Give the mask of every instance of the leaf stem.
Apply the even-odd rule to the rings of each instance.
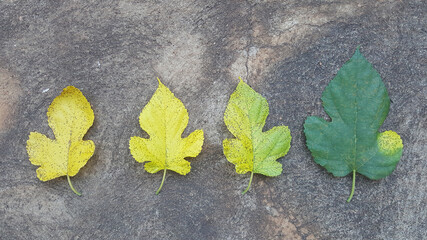
[[[247,187],[242,193],[243,194],[245,194],[250,188],[252,182],[253,176],[253,172],[252,170],[251,174],[248,186]]]
[[[67,179],[70,187],[73,191],[73,192],[79,196],[81,196],[81,193],[76,190],[73,186],[70,179],[70,177],[67,173]]]
[[[347,198],[347,202],[350,202],[353,196],[355,189],[356,172],[356,170],[353,170],[353,175],[352,188],[351,193],[348,199]]]
[[[158,195],[161,190],[165,180],[166,172],[166,168],[164,169],[163,178],[160,186],[156,192],[156,195]]]

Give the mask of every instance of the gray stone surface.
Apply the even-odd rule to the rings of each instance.
[[[20,1],[0,1],[0,239],[425,239],[427,234],[427,146],[427,32],[427,3],[423,1],[203,1]],[[402,159],[393,173],[382,181],[372,181],[358,175],[355,195],[351,203],[345,202],[351,188],[351,177],[336,178],[314,163],[306,146],[302,128],[305,118],[310,115],[325,116],[320,99],[322,91],[358,45],[383,78],[392,102],[389,115],[381,130],[394,130],[400,134],[405,145]],[[222,152],[221,140],[230,137],[222,118],[228,98],[238,83],[238,75],[269,100],[270,111],[265,130],[280,124],[288,125],[293,137],[291,150],[281,161],[284,169],[283,175],[272,179],[256,175],[251,190],[245,196],[240,194],[247,184],[249,176],[236,174],[233,165],[227,162]],[[189,109],[190,121],[184,136],[195,129],[204,128],[206,138],[202,153],[192,160],[192,172],[185,177],[169,171],[161,195],[154,195],[163,174],[149,174],[130,155],[127,144],[131,136],[146,136],[138,125],[138,115],[157,87],[156,76],[160,78]],[[37,131],[54,137],[47,124],[46,111],[52,100],[69,84],[78,87],[92,104],[95,114],[95,121],[85,138],[95,141],[96,153],[73,179],[75,187],[83,192],[82,198],[77,196],[70,190],[65,177],[43,183],[36,178],[36,166],[31,165],[24,147],[30,131]]]

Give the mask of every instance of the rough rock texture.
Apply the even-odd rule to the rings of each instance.
[[[185,0],[143,1],[27,1],[9,0],[0,2],[0,235],[2,239],[423,239],[427,234],[427,78],[427,5],[425,1],[313,1],[189,1]],[[336,178],[314,163],[306,146],[302,126],[308,115],[325,116],[320,99],[322,91],[358,45],[383,78],[392,102],[389,115],[381,130],[390,129],[400,133],[405,145],[402,159],[393,173],[382,181],[372,181],[358,175],[355,195],[351,203],[345,202],[351,187],[351,177]],[[242,76],[252,87],[266,97],[271,107],[266,129],[282,124],[288,125],[293,137],[292,146],[287,156],[281,159],[285,173],[275,179],[255,175],[252,189],[245,196],[240,194],[247,184],[250,175],[237,175],[222,153],[221,139],[230,137],[222,118],[228,98],[238,83],[237,76]],[[157,88],[156,76],[160,78],[189,109],[190,121],[184,136],[195,129],[204,128],[206,138],[201,155],[191,160],[192,172],[184,177],[170,171],[160,196],[154,195],[163,174],[149,174],[130,155],[127,144],[131,136],[145,136],[138,124],[139,113]],[[84,194],[81,198],[70,190],[65,177],[43,183],[36,178],[36,167],[30,164],[24,147],[30,131],[37,131],[54,137],[47,124],[46,111],[52,100],[69,84],[78,87],[92,104],[95,114],[95,122],[85,138],[95,141],[96,153],[88,163],[73,179],[74,186]]]

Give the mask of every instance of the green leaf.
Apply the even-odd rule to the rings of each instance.
[[[262,131],[269,112],[269,108],[266,99],[256,92],[240,79],[240,82],[235,91],[230,97],[224,116],[224,120],[226,125],[229,130],[236,138],[223,140],[223,147],[224,153],[229,162],[235,164],[237,174],[244,174],[251,171],[249,184],[243,194],[249,190],[253,177],[253,173],[256,173],[268,176],[277,176],[281,174],[283,165],[275,160],[286,155],[290,147],[291,137],[290,132],[287,126],[278,126],[273,128],[266,132]]]
[[[400,136],[393,131],[377,132],[388,114],[390,102],[387,91],[378,73],[357,49],[352,58],[344,64],[335,77],[325,89],[322,96],[323,106],[327,114],[332,118],[331,123],[315,116],[308,117],[305,122],[304,127],[308,147],[314,157],[314,161],[325,168],[336,177],[343,177],[353,172],[353,187],[348,202],[353,198],[356,172],[374,180],[386,177],[394,170],[402,154],[403,145]]]

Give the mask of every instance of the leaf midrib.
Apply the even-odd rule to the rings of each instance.
[[[249,118],[250,127],[251,137],[252,155],[252,171],[250,172],[254,172],[255,160],[255,155],[256,149],[254,145],[254,139],[255,139],[257,134],[256,133],[256,128],[252,124],[251,118],[249,116],[249,112],[251,112],[252,108],[254,105],[253,103],[249,110],[247,114],[248,120]],[[262,108],[262,105],[259,105],[257,113],[261,112],[260,111],[260,108]],[[260,134],[262,134],[263,125],[260,130]],[[255,121],[254,121],[255,123],[257,122]],[[256,98],[255,101],[257,100]]]
[[[357,101],[359,98],[358,84],[358,80],[356,77],[355,82],[355,92],[356,90],[355,98],[354,100],[356,109],[355,110],[354,135],[355,136],[354,143],[355,143],[354,150],[354,158],[353,163],[352,170],[357,170],[356,167],[358,158],[357,157],[357,141],[358,139],[357,134],[357,130],[358,112],[359,108],[358,101]]]
[[[72,117],[71,122],[69,133],[69,136],[67,150],[67,175],[69,174],[69,170],[70,154],[70,148],[72,143],[71,139],[72,133],[72,127],[74,123],[74,117],[73,119]],[[68,124],[68,119],[66,120],[67,124]]]
[[[165,169],[167,169],[168,156],[167,139],[167,130],[166,125],[167,118],[165,117],[163,117],[163,126],[164,132],[165,146],[164,144],[165,152]],[[161,105],[166,107],[163,107],[164,115],[165,116],[167,116],[168,111],[167,110],[168,106],[163,103]]]

